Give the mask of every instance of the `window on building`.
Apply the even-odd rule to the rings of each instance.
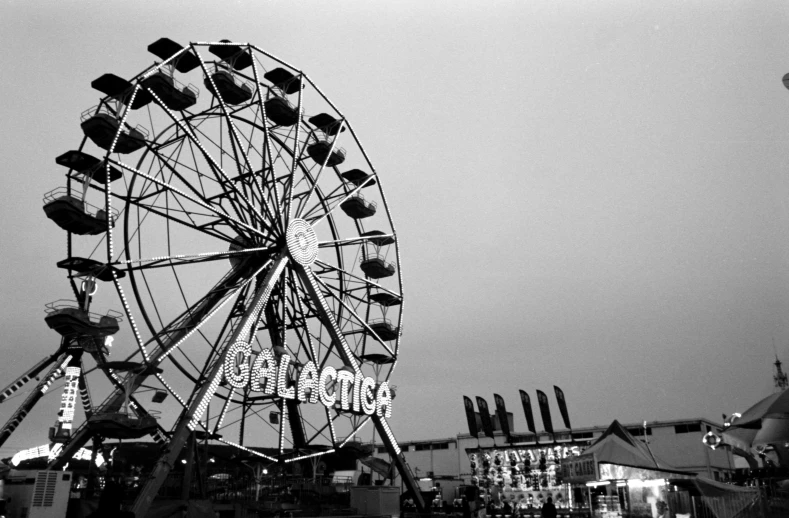
[[[432,449],[436,450],[449,449],[449,444],[448,442],[445,442],[441,443],[435,443],[432,445]]]
[[[675,433],[677,434],[697,432],[701,432],[701,423],[693,423],[690,424],[675,425]]]
[[[388,453],[386,448],[384,447],[378,447],[377,449],[377,453],[382,454]]]
[[[427,444],[415,444],[415,451],[419,451],[430,450],[430,445],[429,443]]]
[[[594,436],[593,432],[579,432],[577,433],[572,433],[572,438],[575,439],[590,439]]]
[[[627,431],[632,435],[636,437],[642,437],[644,434],[644,428],[642,427],[635,427],[633,428],[628,428]],[[647,426],[646,431],[646,435],[652,435],[652,428]]]

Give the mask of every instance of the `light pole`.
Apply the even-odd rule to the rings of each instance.
[[[259,464],[256,464],[254,467],[250,465],[245,461],[241,461],[241,464],[252,472],[253,478],[256,486],[255,491],[255,502],[259,501],[259,495],[261,487],[262,476],[267,474],[268,470]]]

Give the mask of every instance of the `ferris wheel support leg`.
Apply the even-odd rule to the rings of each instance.
[[[58,359],[63,354],[63,349],[61,346],[57,352],[50,356],[43,359],[22,375],[0,391],[0,403],[4,402],[29,381],[40,373],[49,365]]]
[[[184,469],[184,473],[182,481],[181,494],[181,500],[188,501],[192,482],[194,468],[195,452],[195,434],[190,432],[186,447],[186,463]]]
[[[101,450],[103,442],[102,438],[98,436],[93,436],[93,443],[91,451],[91,457],[90,461],[86,491],[87,498],[92,498],[94,492],[97,484],[97,475],[96,460],[98,452]]]
[[[384,418],[374,414],[373,419],[376,429],[380,434],[390,456],[402,478],[404,484],[411,493],[418,512],[424,513],[429,511],[423,499],[418,485],[392,432]]]
[[[268,302],[273,288],[288,261],[288,257],[284,253],[275,259],[259,289],[247,309],[242,320],[233,332],[225,348],[217,357],[199,388],[192,396],[189,406],[180,416],[168,445],[154,467],[138,496],[131,510],[137,518],[141,518],[145,516],[162,483],[174,465],[187,439],[201,417],[221,380],[225,357],[229,348],[238,340],[248,340],[261,312]]]
[[[38,401],[42,398],[49,388],[50,384],[55,380],[71,359],[71,355],[66,355],[62,354],[57,363],[49,372],[38,384],[16,411],[0,430],[0,447],[4,444]],[[64,360],[63,356],[66,356]]]
[[[161,346],[157,347],[151,355],[150,362],[155,365],[162,361],[171,347],[191,332],[199,322],[203,320],[224,298],[227,292],[234,289],[241,278],[242,270],[238,269],[233,271],[225,277],[211,290],[210,295],[203,298],[199,303],[182,314],[176,322],[172,323],[169,327],[179,329],[168,333]],[[46,468],[50,470],[62,469],[66,462],[73,455],[90,440],[92,434],[90,429],[84,423],[64,445],[59,455]],[[125,391],[121,388],[115,387],[114,392],[102,403],[94,409],[94,413],[99,413],[105,411],[117,411],[125,398]],[[138,375],[135,379],[134,390],[142,385],[147,375]]]
[[[293,447],[297,449],[305,446],[307,442],[303,421],[299,404],[296,400],[289,399],[285,401],[288,414],[288,421],[290,425]],[[273,346],[283,346],[281,335],[279,331],[279,326],[273,326],[272,322],[278,322],[277,316],[271,304],[267,304],[265,311],[265,316],[271,342]]]

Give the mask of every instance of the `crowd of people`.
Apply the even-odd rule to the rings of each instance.
[[[433,513],[445,513],[456,518],[523,518],[535,516],[538,510],[540,518],[556,518],[557,510],[552,498],[549,494],[546,499],[535,502],[527,500],[523,497],[516,501],[513,495],[509,499],[498,496],[491,497],[486,505],[482,502],[469,502],[465,496],[459,497],[454,500],[451,507],[441,500],[439,492],[432,501],[430,507]],[[403,502],[403,512],[416,512],[416,507],[411,497],[406,497]]]
[[[556,518],[557,514],[556,507],[551,496],[548,496],[544,502],[539,502],[535,505],[523,498],[516,502],[515,498],[497,500],[491,499],[486,508],[485,513],[487,517],[509,517],[516,518],[528,516],[533,516],[535,509],[539,509],[541,518]]]

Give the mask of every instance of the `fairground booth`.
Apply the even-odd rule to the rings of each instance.
[[[580,455],[563,459],[561,465],[561,479],[570,485],[570,492],[574,501],[586,500],[591,516],[598,518],[628,517],[633,518],[655,518],[665,516],[688,517],[714,516],[719,518],[739,516],[743,510],[753,506],[758,500],[758,491],[721,483],[670,466],[653,455],[648,444],[636,438],[615,420],[604,433]]]
[[[549,446],[535,445],[531,446],[495,447],[466,450],[469,456],[472,475],[471,479],[472,485],[479,486],[481,495],[486,504],[496,508],[491,514],[498,514],[506,503],[511,510],[519,509],[521,513],[528,513],[539,509],[550,496],[558,509],[582,508],[586,506],[586,499],[574,499],[570,491],[570,486],[561,479],[559,472],[562,459],[579,454],[579,446],[563,445]],[[506,510],[501,514],[509,514]]]

